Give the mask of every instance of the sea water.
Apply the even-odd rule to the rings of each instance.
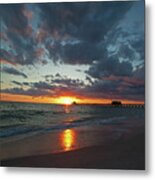
[[[132,124],[132,126],[144,124],[144,108],[134,107],[136,108],[128,107],[114,107],[102,105],[73,105],[67,106],[63,105],[45,104],[22,103],[12,102],[0,102],[0,137],[5,143],[5,139],[12,137],[23,137],[30,136],[36,134],[42,134],[48,132],[58,131],[70,128],[93,127],[98,126],[102,127],[109,125],[118,130],[124,129],[126,124]]]

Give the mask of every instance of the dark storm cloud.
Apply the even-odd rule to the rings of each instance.
[[[22,95],[26,95],[35,97],[40,96],[49,96],[53,95],[53,93],[49,91],[41,89],[38,89],[30,88],[26,90],[25,90],[22,88],[10,88],[8,89],[2,89],[1,92],[4,93],[15,94]]]
[[[110,29],[115,27],[119,21],[123,18],[125,14],[132,6],[132,2],[100,2],[96,3],[63,3],[59,4],[55,3],[49,4],[39,4],[39,7],[41,10],[40,14],[43,21],[43,26],[48,34],[52,34],[52,47],[49,41],[45,44],[51,56],[55,61],[61,58],[64,63],[73,64],[91,64],[93,60],[100,60],[103,56],[102,52],[106,50],[99,44],[104,41],[106,35]],[[62,45],[60,41],[65,40],[67,43],[66,39],[69,40],[73,40],[73,42]],[[74,44],[77,39],[80,42]]]
[[[143,101],[144,99],[144,81],[130,77],[131,78],[123,77],[113,76],[112,78],[108,78],[103,80],[98,80],[94,82],[90,85],[85,87],[84,89],[80,90],[78,94],[82,95],[80,96],[85,96],[97,98],[112,99],[121,99],[136,100]]]
[[[133,77],[134,77],[141,80],[145,81],[145,70],[144,63],[142,66],[138,67],[137,68],[133,73]]]
[[[145,55],[145,45],[144,36],[143,34],[140,38],[136,39],[133,41],[131,41],[131,44],[134,49],[138,52],[140,56],[140,60],[144,61]]]
[[[119,59],[120,60],[127,61],[133,64],[135,64],[133,63],[140,64],[143,60],[144,62],[144,56],[145,50],[144,46],[145,44],[144,39],[142,42],[143,36],[143,34],[138,35],[133,33],[133,34],[126,32],[125,32],[122,30],[117,31],[117,29],[116,28],[116,33],[114,29],[111,36],[111,34],[108,36],[106,41],[105,44],[107,44],[107,49],[108,53],[107,53],[111,58],[111,56]],[[124,36],[125,33],[125,38]],[[115,36],[116,34],[116,38]],[[138,43],[139,42],[141,43]]]
[[[26,74],[19,71],[11,67],[3,67],[2,69],[2,73],[3,72],[14,75],[21,76],[25,78],[27,78],[27,75]]]
[[[50,84],[43,81],[35,82],[25,82],[11,81],[13,83],[17,85],[21,86],[25,85],[23,86],[28,86],[30,88],[39,89],[52,90],[53,86]]]
[[[125,15],[130,9],[135,2],[92,2],[86,3],[76,2],[72,3],[57,3],[33,4],[28,6],[32,8],[28,10],[27,4],[1,5],[2,20],[5,26],[3,32],[8,39],[10,45],[14,50],[11,58],[9,54],[2,52],[2,55],[5,56],[8,61],[14,61],[19,64],[24,65],[33,65],[36,63],[48,64],[41,57],[46,54],[46,58],[52,59],[55,62],[61,59],[64,63],[71,64],[91,64],[94,60],[98,61],[103,58],[106,50],[106,44],[105,44],[108,34],[111,30],[116,28]],[[29,16],[26,14],[34,14],[38,23],[37,26],[29,22]],[[131,49],[126,46],[120,53],[124,54],[124,56],[131,56]],[[42,53],[38,53],[37,46],[45,45],[42,49]],[[33,19],[33,15],[31,15],[31,19]]]
[[[107,91],[108,95],[112,86],[113,92],[111,92],[111,97],[114,95],[115,98],[119,97],[133,99],[144,100],[144,91],[145,83],[144,85],[145,77],[145,72],[143,64],[144,60],[144,51],[145,53],[144,44],[145,44],[144,39],[144,33],[136,33],[127,29],[119,28],[118,27],[113,29],[108,33],[105,41],[104,42],[107,48],[107,56],[93,64],[91,64],[89,69],[85,72],[91,77],[97,79],[97,82],[103,81],[104,87],[101,82],[99,86],[94,85],[94,90],[99,87],[104,91],[108,87]],[[116,82],[119,83],[118,89],[114,86]],[[109,81],[109,85],[105,87],[105,81]],[[104,94],[103,92],[101,96]]]
[[[26,86],[29,86],[30,83],[26,82],[21,83]]]
[[[35,63],[40,62],[36,59],[38,58],[39,59],[36,48],[37,46],[33,38],[33,37],[28,36],[26,37],[21,35],[17,32],[14,32],[10,30],[8,30],[7,35],[12,45],[12,49],[17,53],[12,52],[13,59],[9,58],[6,54],[5,59],[9,60],[14,60],[17,64],[24,65],[33,65]],[[4,56],[4,52],[2,50],[2,56]]]
[[[135,60],[136,56],[135,58],[135,53],[134,49],[132,49],[129,45],[125,44],[123,44],[120,48],[118,54],[118,58],[119,56],[125,59],[129,59],[127,60],[131,61]]]
[[[112,57],[105,60],[101,61],[96,64],[92,65],[86,73],[87,73],[91,76],[95,78],[99,78],[100,79],[105,76],[105,77],[108,76],[112,75],[121,76],[131,76],[132,74],[132,72],[133,68],[131,63],[129,62],[121,62],[117,59]]]
[[[63,62],[69,64],[90,64],[95,60],[97,60],[104,56],[104,53],[102,48],[96,45],[91,43],[86,43],[87,42],[83,43],[79,43],[72,45],[65,45],[63,48]]]
[[[0,13],[2,20],[3,21],[4,21],[6,26],[7,26],[8,29],[13,29],[11,30],[16,31],[20,34],[25,35],[26,33],[27,28],[28,24],[28,22],[26,18],[23,13],[24,9],[24,4],[10,4],[12,5],[1,4],[0,7]]]
[[[0,6],[1,24],[1,30],[2,32],[5,36],[6,37],[1,47],[2,48],[1,53],[1,57],[4,57],[4,60],[6,60],[9,62],[18,64],[23,65],[34,65],[34,64],[39,62],[43,63],[46,61],[40,61],[39,56],[37,49],[37,43],[35,38],[34,35],[33,25],[29,23],[28,18],[28,10],[26,6],[26,4],[1,4]],[[4,47],[7,45],[8,47],[7,50]],[[3,44],[5,44],[5,45],[3,48]],[[8,49],[12,49],[10,50],[8,50]]]
[[[51,85],[48,83],[41,81],[38,82],[30,83],[32,87],[40,89],[52,89],[53,88],[52,85]]]
[[[102,40],[109,29],[117,23],[132,5],[132,2],[97,2],[99,3],[91,2],[87,3],[87,2],[82,3],[78,2],[74,3],[61,3],[40,4],[39,6],[41,10],[41,16],[43,21],[44,19],[45,24],[44,24],[53,35],[54,36],[56,31],[57,32],[59,36],[64,37],[64,35],[70,35],[75,37],[76,38],[94,43]]]
[[[5,61],[10,63],[11,64],[16,65],[15,58],[15,56],[10,52],[3,49],[0,49],[0,60],[5,60]]]

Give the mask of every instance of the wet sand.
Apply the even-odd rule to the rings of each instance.
[[[81,149],[64,152],[55,153],[51,153],[40,155],[31,156],[14,158],[10,159],[6,159],[1,161],[1,166],[18,167],[42,167],[65,168],[83,168],[92,169],[90,168],[97,169],[125,169],[144,170],[145,168],[145,138],[144,133],[139,133],[129,138],[125,139],[121,138],[108,145],[101,144],[98,146],[94,146],[82,148]]]

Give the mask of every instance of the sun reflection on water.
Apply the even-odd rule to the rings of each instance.
[[[69,150],[73,149],[74,145],[75,145],[76,135],[75,131],[72,129],[67,129],[63,131],[61,135],[61,142],[62,146],[65,151],[69,151]]]
[[[71,111],[71,105],[64,105],[64,110],[66,114],[70,113]]]

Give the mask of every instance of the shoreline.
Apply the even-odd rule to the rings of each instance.
[[[99,169],[120,169],[141,170],[145,170],[145,135],[144,133],[140,133],[128,139],[120,139],[113,143],[108,145],[101,144],[100,146],[95,146],[87,147],[80,149],[63,152],[39,155],[34,155],[25,157],[21,157],[3,160],[1,162],[1,166],[10,167],[42,167],[65,168],[76,168]]]

